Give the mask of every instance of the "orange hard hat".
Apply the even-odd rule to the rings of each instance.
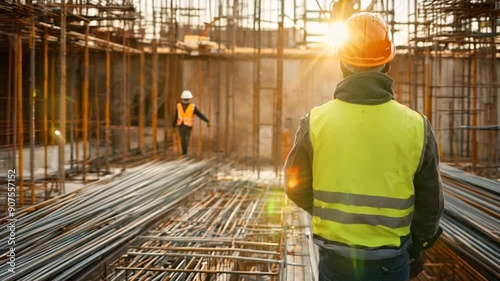
[[[346,38],[337,45],[337,56],[342,62],[359,67],[374,67],[383,65],[392,60],[395,55],[395,47],[392,41],[392,37],[387,24],[379,15],[368,12],[363,12],[352,15],[344,23],[346,31]]]

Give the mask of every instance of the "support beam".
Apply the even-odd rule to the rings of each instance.
[[[111,66],[110,68],[111,60],[111,48],[108,46],[106,49],[106,69],[105,92],[105,136],[104,140],[105,144],[105,166],[106,174],[110,174],[110,165],[109,161],[110,155],[110,143],[111,139],[110,124],[110,114],[111,92]],[[108,32],[107,36],[110,41],[110,35]]]
[[[197,63],[197,67],[198,95],[198,106],[199,110],[202,110],[203,92],[203,83],[202,74],[203,70],[202,65],[202,60],[198,59]],[[198,154],[200,158],[203,158],[203,123],[201,120],[199,121],[200,125],[198,131]]]
[[[284,53],[284,0],[280,0],[280,12],[278,26],[278,39],[277,62],[277,86],[275,108],[275,127],[274,125],[275,133],[275,147],[274,151],[275,155],[275,171],[276,175],[281,174],[282,160],[282,126],[283,128],[282,116],[283,85],[284,67],[283,55]]]
[[[31,196],[31,204],[35,204],[36,202],[35,170],[35,150],[36,130],[35,126],[36,106],[35,68],[35,24],[34,26],[35,20],[34,14],[31,19],[29,39],[30,57],[30,91],[29,95],[30,107],[30,123],[29,127],[30,135],[30,174]]]
[[[18,158],[19,192],[18,191],[19,199],[19,204],[22,208],[24,204],[24,182],[23,171],[24,173],[23,150],[24,135],[23,132],[24,128],[23,123],[23,107],[22,84],[22,44],[21,25],[17,25],[16,40],[16,69],[17,111],[17,130],[18,152]]]
[[[151,103],[152,121],[151,119],[152,127],[152,157],[155,158],[157,157],[157,112],[158,112],[157,108],[157,104],[158,72],[158,60],[157,47],[157,43],[154,38],[151,43],[152,47],[152,66],[151,99]]]
[[[140,85],[139,94],[139,144],[139,150],[142,155],[145,151],[144,146],[144,121],[145,107],[144,103],[145,91],[145,81],[144,77],[145,59],[145,54],[144,50],[142,50],[140,56],[140,62],[139,68],[140,74],[139,81]]]
[[[59,140],[59,164],[58,168],[59,172],[59,184],[61,193],[65,193],[65,156],[66,134],[66,82],[66,15],[66,0],[61,0],[61,22],[60,45],[60,92],[59,99],[60,97],[59,112],[59,133],[60,131]]]
[[[84,184],[88,183],[86,179],[87,169],[87,164],[88,158],[87,160],[88,146],[88,132],[89,128],[88,123],[89,99],[89,52],[88,41],[89,27],[87,24],[86,29],[86,36],[84,54],[84,66],[83,71],[84,75],[82,99],[82,113],[83,117],[82,128],[83,156],[82,171],[82,175]],[[77,152],[79,148],[77,145]]]
[[[432,123],[433,119],[432,112],[432,108],[433,104],[432,100],[431,83],[431,63],[430,61],[431,59],[429,54],[427,54],[425,58],[425,99],[424,97],[425,103],[425,109],[424,111],[426,116],[430,123]]]
[[[43,87],[43,98],[44,104],[43,116],[44,149],[44,178],[47,179],[48,175],[48,137],[50,133],[48,126],[48,86],[49,74],[48,51],[48,32],[49,31],[45,30],[44,37],[44,65],[43,82],[44,80]],[[47,182],[45,179],[44,184],[44,189],[47,190]]]
[[[471,119],[472,117],[471,124],[472,128],[476,128],[478,122],[477,100],[478,96],[477,81],[477,52],[475,52],[472,58],[472,65],[471,69],[472,81],[472,89],[471,112]],[[471,150],[472,164],[474,172],[476,172],[477,163],[478,159],[477,134],[477,130],[474,129],[470,130],[471,136]],[[476,46],[474,43],[474,50],[476,50]]]

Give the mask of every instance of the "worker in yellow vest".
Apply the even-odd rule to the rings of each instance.
[[[312,216],[313,240],[319,247],[320,258],[318,269],[320,281],[337,280],[404,281],[416,276],[424,268],[420,252],[432,246],[442,232],[439,222],[443,212],[444,203],[439,167],[438,146],[430,123],[425,116],[395,101],[392,89],[392,80],[387,74],[390,62],[395,55],[395,49],[387,23],[377,14],[364,12],[353,15],[344,22],[347,37],[336,48],[344,78],[337,86],[331,101],[314,108],[301,119],[294,144],[285,162],[285,190],[288,197]]]
[[[190,102],[193,97],[192,93],[188,90],[184,90],[181,94],[181,103],[177,103],[175,114],[173,128],[177,127],[179,132],[182,150],[182,154],[186,155],[188,150],[191,132],[194,124],[194,115],[198,116],[202,120],[206,122],[208,127],[210,127],[209,119],[198,110],[194,103]]]

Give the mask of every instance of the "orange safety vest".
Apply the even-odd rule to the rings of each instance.
[[[192,127],[194,123],[194,115],[195,105],[191,102],[187,107],[185,112],[181,103],[177,103],[177,117],[178,115],[177,122],[177,126],[179,126],[183,124],[186,126]]]

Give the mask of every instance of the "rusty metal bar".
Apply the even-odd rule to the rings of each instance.
[[[50,82],[51,93],[50,91],[51,99],[51,105],[50,103],[51,111],[51,115],[50,136],[51,144],[54,145],[55,143],[56,137],[55,133],[56,129],[55,112],[56,103],[55,86],[55,76],[56,54],[54,51],[51,56],[51,60],[50,67],[51,65],[50,76],[51,84]]]
[[[98,159],[97,164],[97,179],[99,179],[99,175],[101,170],[100,149],[101,133],[100,107],[99,90],[97,77],[98,73],[98,72],[95,66],[97,65],[96,62],[96,57],[94,56],[93,64],[94,66],[95,71],[93,71],[94,75],[94,97],[95,119],[95,124],[96,136],[95,140],[96,154],[96,159]]]
[[[253,29],[254,31],[254,65],[253,73],[254,77],[253,82],[254,82],[253,89],[253,133],[252,152],[254,160],[253,169],[254,171],[257,170],[258,177],[260,177],[260,98],[261,76],[261,21],[259,20],[262,14],[262,10],[261,7],[263,1],[259,0],[254,2],[255,17]]]
[[[145,91],[144,69],[145,67],[145,54],[143,49],[142,48],[139,60],[139,69],[140,73],[139,82],[140,89],[139,90],[139,142],[139,150],[141,154],[144,154],[145,150],[144,149],[144,121],[145,107],[144,103]]]
[[[30,60],[30,91],[29,95],[30,107],[30,122],[29,126],[30,136],[30,174],[31,196],[31,202],[33,205],[36,201],[35,171],[35,152],[36,130],[35,126],[36,108],[36,102],[35,65],[35,18],[33,13],[31,20],[29,36]]]
[[[125,51],[126,57],[126,72],[127,78],[125,82],[127,94],[126,97],[126,123],[126,129],[127,135],[126,144],[126,148],[127,158],[129,154],[131,147],[131,141],[132,115],[131,117],[132,111],[132,107],[133,95],[134,93],[132,92],[130,87],[131,83],[131,79],[128,78],[132,75],[131,72],[131,53],[127,50]]]
[[[282,131],[283,125],[282,118],[283,96],[284,63],[283,59],[284,51],[284,0],[280,0],[280,12],[278,26],[278,39],[277,62],[277,82],[276,97],[275,120],[274,125],[275,132],[274,137],[275,149],[274,147],[275,161],[275,175],[281,174],[282,166],[282,152],[281,154],[282,146]]]
[[[190,65],[190,72],[189,87],[196,97],[197,98],[199,97],[198,92],[197,94],[198,87],[196,87],[196,67],[195,60],[191,60],[189,61]],[[194,151],[194,154],[193,151],[195,147],[194,138],[198,137],[196,131],[197,130],[192,130],[190,138],[188,147],[188,151],[195,155],[198,153],[198,150]],[[201,125],[201,121],[198,120],[197,123],[198,121]]]
[[[62,193],[65,193],[65,156],[66,134],[66,87],[67,89],[66,80],[66,22],[66,0],[61,0],[61,17],[60,52],[60,92],[59,121],[59,133],[60,131],[59,140],[59,183]]]
[[[88,155],[88,138],[89,124],[88,126],[89,110],[89,51],[88,40],[89,30],[89,26],[87,23],[86,28],[85,36],[86,35],[84,54],[84,66],[83,71],[84,73],[82,105],[82,115],[83,119],[82,126],[82,133],[83,151],[82,174],[83,183],[87,182],[86,175],[87,177]],[[79,149],[77,145],[77,150]]]
[[[11,163],[8,164],[12,167],[16,167],[16,136],[17,132],[16,130],[17,120],[16,88],[16,71],[16,62],[15,49],[13,45],[13,42],[9,40],[8,49],[8,72],[7,93],[8,97],[7,102],[7,132],[11,132],[12,129],[12,135],[6,134],[6,138],[5,142],[8,147],[11,146],[12,152]],[[8,205],[5,206],[7,209]]]
[[[168,120],[170,104],[168,98],[170,84],[171,84],[173,80],[171,76],[170,71],[171,57],[169,53],[165,54],[164,77],[163,100],[163,116],[164,122],[163,129],[164,127],[163,142],[163,147],[165,155],[167,157],[168,149],[168,134],[170,126]]]
[[[127,107],[128,97],[127,80],[127,53],[125,50],[122,54],[122,86],[120,98],[120,128],[118,133],[123,136],[119,138],[120,146],[120,151],[121,159],[122,171],[126,171],[126,165],[128,153],[127,142],[129,138],[127,123],[127,116],[128,112]],[[125,36],[123,38],[123,45],[125,46],[127,43]]]
[[[151,43],[152,49],[152,71],[151,94],[151,102],[152,122],[151,120],[152,126],[152,157],[155,158],[157,157],[157,120],[158,116],[157,104],[158,72],[158,62],[157,43],[154,38]]]
[[[79,105],[77,94],[79,92],[76,85],[76,76],[70,73],[76,73],[76,69],[80,66],[76,63],[80,60],[76,58],[76,56],[72,55],[72,49],[70,49],[69,62],[69,75],[67,74],[68,81],[69,97],[70,102],[69,107],[70,109],[68,113],[69,125],[68,134],[69,132],[70,167],[70,171],[78,171],[78,161],[79,157],[78,150],[78,126],[79,122],[78,117],[78,103]],[[73,166],[76,165],[76,168]]]
[[[207,60],[207,77],[208,89],[207,93],[208,107],[208,119],[212,121],[212,103],[213,105],[212,96],[212,87],[211,80],[212,82],[211,73],[211,63],[210,56]],[[209,143],[208,148],[208,158],[212,157],[213,144],[212,137],[212,132],[211,128],[207,128],[208,134],[208,139]]]
[[[198,59],[197,67],[198,95],[198,107],[200,111],[202,109],[203,85],[202,72],[203,70],[202,63],[201,59]],[[203,123],[200,119],[199,123],[198,136],[198,153],[199,157],[203,158],[203,131],[202,126],[203,128]]]
[[[104,139],[105,145],[105,165],[106,173],[110,173],[110,165],[109,161],[110,157],[110,143],[111,139],[110,124],[110,114],[111,92],[111,53],[110,55],[111,50],[108,44],[106,51],[106,64],[105,95],[105,108],[104,112],[105,116],[105,135]],[[108,31],[107,36],[110,41],[110,35]]]
[[[47,179],[48,173],[47,168],[48,170],[48,137],[50,133],[48,127],[48,84],[49,74],[48,51],[49,48],[48,43],[48,32],[49,31],[45,30],[44,37],[44,68],[43,79],[44,83],[43,84],[43,97],[44,105],[43,116],[44,148],[44,178]],[[47,189],[47,182],[45,179],[44,184],[44,188]]]
[[[433,120],[432,115],[432,107],[433,105],[431,87],[431,65],[430,60],[431,60],[429,55],[428,53],[425,57],[425,99],[424,97],[425,103],[425,111],[424,109],[425,114],[429,121],[431,124]]]
[[[17,129],[18,137],[17,135],[18,147],[18,157],[19,179],[19,202],[21,208],[24,204],[24,181],[23,176],[24,172],[23,151],[24,134],[23,117],[23,107],[22,84],[22,42],[21,27],[18,23],[17,27],[16,38],[16,75],[17,83],[16,81],[17,89]]]
[[[471,75],[472,83],[471,87],[472,87],[471,107],[472,112],[471,113],[471,124],[474,129],[477,125],[478,117],[477,105],[478,93],[477,85],[478,87],[477,80],[477,51],[472,58]],[[471,138],[471,150],[472,164],[474,171],[476,171],[478,158],[477,135],[477,130],[470,130]],[[474,49],[476,49],[476,44],[474,44]]]

